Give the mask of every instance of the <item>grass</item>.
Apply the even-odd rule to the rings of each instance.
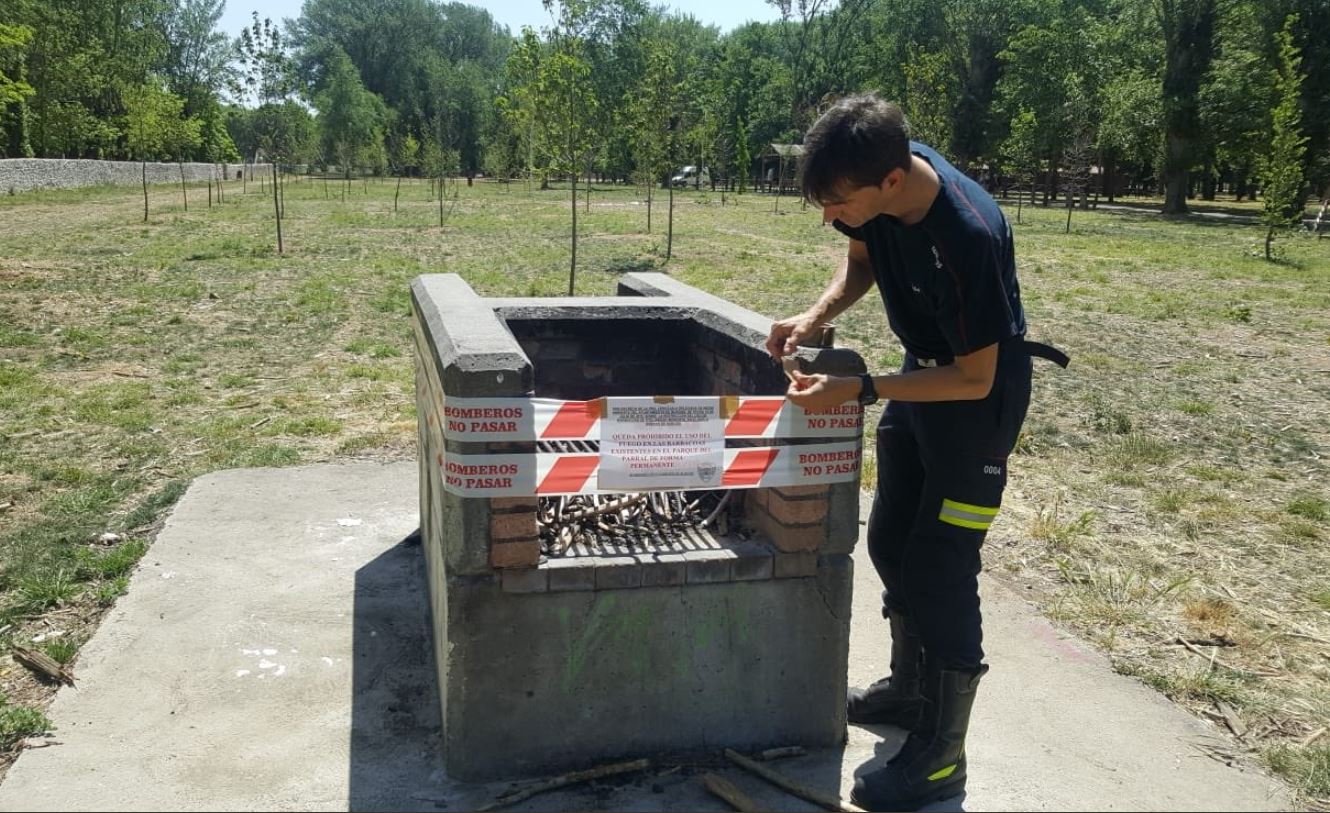
[[[466,188],[442,230],[425,184],[406,182],[394,216],[392,183],[357,184],[345,200],[324,200],[320,184],[296,181],[288,187],[285,255],[275,253],[269,198],[229,189],[225,206],[180,208],[177,188],[152,189],[152,217],[145,225],[135,189],[89,189],[0,197],[0,506],[0,626],[17,642],[59,607],[94,618],[123,593],[161,518],[195,476],[222,468],[290,465],[349,456],[414,456],[415,422],[408,290],[419,273],[459,273],[484,296],[554,296],[567,288],[567,190],[482,183]],[[1025,207],[1014,229],[1031,337],[1059,344],[1074,357],[1067,372],[1038,363],[1032,406],[1010,468],[1012,483],[986,553],[989,570],[1029,586],[1046,613],[1113,653],[1115,662],[1201,714],[1219,700],[1268,721],[1252,744],[1310,799],[1325,798],[1325,744],[1301,741],[1330,722],[1323,691],[1330,669],[1313,639],[1330,637],[1330,550],[1325,546],[1330,419],[1330,260],[1325,241],[1283,239],[1284,262],[1271,265],[1259,257],[1263,231],[1247,222],[1201,217],[1163,219],[1148,212],[1077,211],[1066,235],[1064,210]],[[642,190],[596,186],[590,212],[580,211],[578,294],[611,295],[624,270],[658,270],[771,317],[795,314],[817,298],[844,249],[842,238],[789,198],[774,215],[771,197],[687,194],[676,199],[674,260],[663,264],[665,212],[658,199],[653,233],[646,233]],[[838,319],[838,339],[883,371],[897,367],[901,355],[874,296]],[[50,690],[27,683],[21,670],[0,675],[0,748],[49,725],[38,712]],[[1198,657],[1159,640],[1222,634],[1235,641],[1220,657],[1253,674],[1279,668],[1279,680],[1197,672]],[[870,452],[863,483],[873,484]]]
[[[1273,771],[1291,779],[1309,794],[1321,799],[1330,798],[1330,743],[1301,748],[1284,745],[1272,749],[1265,754],[1265,762]]]
[[[0,748],[7,750],[11,749],[19,742],[26,738],[43,734],[52,730],[52,723],[40,710],[24,706],[11,706],[3,701],[3,695],[0,695]]]

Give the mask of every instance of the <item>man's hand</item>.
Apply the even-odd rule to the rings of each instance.
[[[837,406],[857,399],[861,384],[859,377],[831,377],[823,374],[807,375],[797,371],[790,372],[792,383],[785,396],[792,402],[808,411],[816,411]]]
[[[811,314],[805,313],[797,316],[778,321],[772,325],[766,345],[767,352],[774,358],[779,359],[795,352],[801,341],[809,336],[818,326],[821,320]]]

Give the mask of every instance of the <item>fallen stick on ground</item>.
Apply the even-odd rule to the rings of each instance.
[[[480,811],[488,811],[519,802],[537,794],[575,784],[607,776],[647,769],[651,763],[645,758],[628,762],[599,766],[594,768],[568,773],[539,782],[535,785],[505,794],[489,804],[476,809]]]
[[[728,780],[715,774],[708,773],[703,776],[704,785],[709,792],[725,801],[742,813],[757,813],[763,809]]]
[[[837,813],[862,813],[862,809],[835,796],[801,785],[777,772],[727,748],[724,753],[729,760],[794,795]]]
[[[1235,667],[1217,658],[1214,654],[1208,655],[1203,652],[1184,638],[1180,637],[1174,639],[1175,643],[1183,646],[1190,652],[1211,662],[1212,666],[1216,665],[1236,674],[1249,677],[1277,677],[1280,673],[1270,670],[1264,670],[1254,671]]]
[[[52,681],[71,686],[75,685],[74,678],[68,668],[58,663],[44,653],[37,651],[15,646],[12,651],[14,659],[40,675]]]
[[[754,759],[761,761],[767,761],[790,757],[803,756],[807,753],[806,749],[801,746],[789,746],[787,747],[771,748],[754,755]]]

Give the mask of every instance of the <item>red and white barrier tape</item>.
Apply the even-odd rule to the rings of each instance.
[[[617,399],[613,398],[584,401],[563,401],[539,398],[446,398],[442,418],[444,438],[468,442],[595,439],[600,436],[602,416]],[[862,427],[862,408],[852,401],[826,410],[810,413],[780,396],[689,396],[666,399],[673,404],[720,404],[720,413],[725,419],[724,438],[843,438],[858,437]]]
[[[623,487],[602,490],[599,485],[600,454],[531,454],[457,455],[440,456],[437,462],[442,466],[446,490],[463,497],[497,497],[591,493],[601,490],[624,491]],[[679,489],[733,489],[823,484],[849,481],[857,476],[860,463],[860,446],[857,442],[725,449],[723,470],[697,473],[698,482],[680,483]]]

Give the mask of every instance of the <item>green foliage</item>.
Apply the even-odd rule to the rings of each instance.
[[[1314,797],[1323,798],[1330,797],[1330,745],[1322,744],[1313,744],[1305,746],[1279,745],[1270,749],[1263,754],[1263,760],[1274,772],[1293,782],[1306,793]]]
[[[674,163],[675,133],[670,126],[678,119],[680,103],[676,65],[676,49],[670,40],[657,39],[647,43],[644,81],[629,105],[628,116],[631,125],[633,149],[641,181],[654,184],[671,171]]]
[[[20,103],[35,92],[31,85],[21,79],[22,56],[32,37],[33,31],[29,26],[0,23],[0,108],[6,105]]]
[[[53,729],[51,721],[39,710],[23,706],[9,706],[0,696],[0,750],[8,750],[21,740],[43,734]]]
[[[286,99],[295,88],[294,67],[285,41],[278,26],[267,17],[260,21],[258,11],[253,11],[251,25],[243,30],[236,44],[244,90],[256,97],[261,105],[276,104]]]
[[[947,56],[943,53],[915,49],[909,61],[903,66],[906,90],[903,102],[903,110],[910,125],[912,138],[944,149],[952,142],[955,101],[958,95],[957,78],[949,68]]]
[[[1279,64],[1274,76],[1274,86],[1278,103],[1273,112],[1270,145],[1260,166],[1264,184],[1264,206],[1262,212],[1262,222],[1267,226],[1266,259],[1271,259],[1271,243],[1276,233],[1301,226],[1304,188],[1303,161],[1308,139],[1301,133],[1301,85],[1303,80],[1300,70],[1301,59],[1292,39],[1291,30],[1298,19],[1295,15],[1287,18],[1283,30],[1276,36],[1279,52]]]
[[[381,168],[386,164],[386,153],[384,145],[384,126],[387,113],[382,101],[366,90],[357,71],[344,53],[336,52],[329,62],[326,89],[317,99],[320,116],[318,120],[323,154],[336,160],[348,175],[354,165]]]
[[[183,118],[184,100],[155,84],[148,84],[126,90],[124,94],[126,110],[123,127],[130,156],[138,160],[154,160],[183,159],[186,153],[200,143],[201,122],[192,118]]]
[[[254,148],[261,150],[267,160],[275,158],[289,162],[300,163],[308,161],[314,153],[316,146],[316,125],[308,110],[302,105],[292,100],[287,100],[280,103],[268,103],[251,112],[251,130]],[[252,157],[255,153],[251,151],[245,154]]]

